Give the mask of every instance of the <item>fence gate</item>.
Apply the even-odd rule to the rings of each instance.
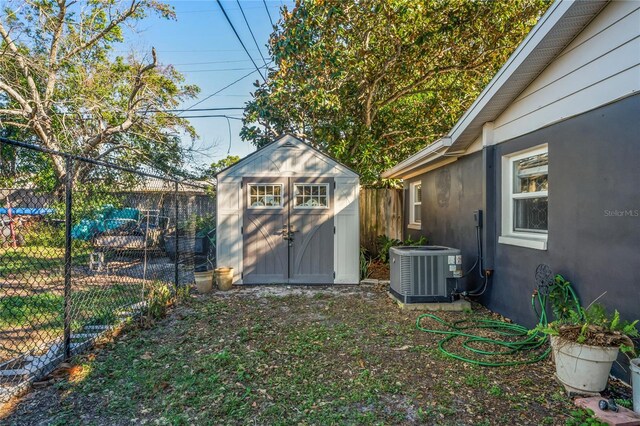
[[[334,282],[334,242],[333,201],[334,187],[333,178],[263,178],[244,177],[243,182],[244,214],[242,227],[243,237],[243,283],[248,284],[290,283],[295,284],[328,284]]]

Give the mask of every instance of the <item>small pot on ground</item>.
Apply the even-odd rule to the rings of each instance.
[[[220,267],[215,269],[215,276],[217,285],[219,289],[223,291],[227,291],[232,289],[233,281],[233,268],[229,267]]]
[[[636,358],[631,360],[630,364],[631,368],[631,379],[633,390],[633,408],[636,413],[640,413],[640,358]]]
[[[196,284],[197,289],[199,293],[207,293],[211,292],[213,288],[213,284],[214,272],[213,270],[207,270],[203,271],[194,271],[194,276]]]

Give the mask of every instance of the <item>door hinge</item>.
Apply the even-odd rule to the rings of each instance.
[[[334,180],[333,184],[333,188],[336,189],[336,183]]]
[[[336,233],[336,228],[334,225],[333,230],[334,236]]]
[[[242,279],[244,274],[243,273],[242,271],[241,273],[241,279]]]
[[[243,188],[243,186],[244,182],[241,182],[241,188]]]
[[[336,277],[336,273],[334,270],[333,275],[334,280]]]
[[[244,230],[243,232],[244,227],[242,225],[241,228],[241,234],[243,234]]]

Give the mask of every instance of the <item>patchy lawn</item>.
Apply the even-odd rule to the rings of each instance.
[[[577,420],[573,405],[553,379],[553,366],[550,360],[527,366],[488,368],[469,365],[444,357],[437,349],[438,336],[416,331],[415,322],[418,312],[401,312],[385,294],[354,287],[334,289],[277,287],[273,288],[248,288],[226,294],[193,297],[172,311],[169,317],[150,329],[133,328],[90,355],[79,358],[64,379],[51,378],[53,384],[36,390],[18,402],[2,421],[12,424],[113,424],[147,423],[156,424],[332,424],[561,424]],[[488,315],[483,309],[468,313],[450,313],[441,315],[450,321]]]

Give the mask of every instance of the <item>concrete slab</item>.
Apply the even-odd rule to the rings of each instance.
[[[360,285],[365,286],[374,286],[378,285],[379,280],[375,279],[364,279],[360,281]]]
[[[593,411],[596,418],[605,423],[612,426],[640,426],[640,415],[624,407],[618,406],[619,410],[618,412],[608,410],[604,411],[599,408],[599,400],[605,399],[597,395],[597,397],[579,398],[574,401],[575,405],[584,409],[589,409]]]
[[[461,312],[471,310],[471,302],[462,299],[449,303],[434,302],[430,303],[404,303],[396,299],[391,293],[387,293],[390,298],[397,303],[400,308],[404,310],[415,311],[444,311]]]

